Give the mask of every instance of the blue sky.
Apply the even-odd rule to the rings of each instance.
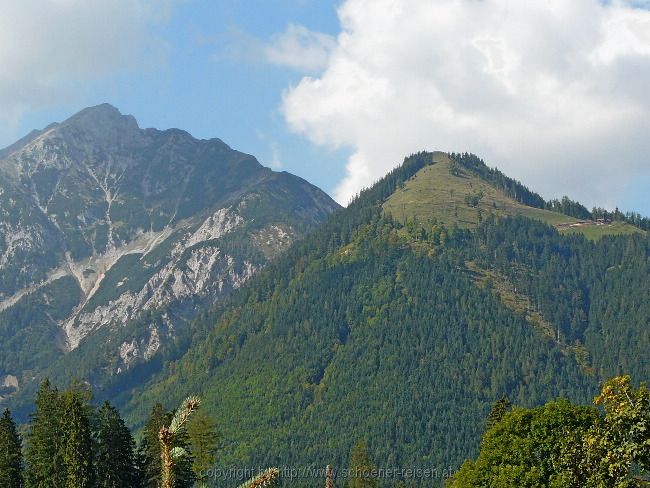
[[[516,1],[506,0],[266,0],[25,0],[9,4],[0,20],[0,62],[4,68],[0,80],[0,146],[7,145],[31,130],[65,118],[84,107],[107,102],[136,117],[142,127],[181,128],[200,138],[219,137],[234,148],[253,154],[264,164],[302,176],[346,203],[355,192],[379,178],[408,154],[423,149],[474,152],[549,198],[568,194],[586,203],[640,211],[650,216],[650,90],[650,14],[640,2],[584,0]]]
[[[173,5],[169,20],[154,23],[150,26],[152,39],[166,44],[162,58],[150,66],[136,66],[110,73],[103,80],[85,79],[74,95],[67,95],[61,104],[54,99],[40,107],[25,111],[16,124],[8,124],[4,131],[0,131],[0,146],[4,147],[31,130],[66,118],[83,107],[109,101],[123,112],[134,115],[142,127],[181,128],[200,138],[219,137],[234,148],[253,154],[265,165],[274,165],[312,181],[330,192],[343,176],[346,152],[316,147],[301,136],[289,131],[279,111],[283,90],[299,81],[304,74],[293,69],[268,63],[257,50],[275,34],[282,33],[291,23],[336,36],[339,29],[336,13],[337,2],[323,0],[237,1],[190,0]]]

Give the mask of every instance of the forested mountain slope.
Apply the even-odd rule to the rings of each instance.
[[[132,420],[142,419],[155,402],[173,403],[190,392],[203,396],[205,408],[214,415],[226,441],[222,457],[223,464],[344,465],[350,448],[358,439],[366,439],[375,460],[381,466],[457,467],[475,452],[492,402],[506,393],[518,405],[533,406],[559,396],[589,404],[601,380],[622,372],[632,374],[637,380],[650,378],[648,236],[638,228],[630,235],[600,235],[596,241],[577,234],[563,235],[547,224],[572,218],[544,210],[546,202],[520,184],[479,164],[469,169],[462,156],[421,153],[413,156],[300,242],[234,294],[194,322],[190,348],[180,359],[166,364],[157,378],[119,400]],[[491,209],[478,214],[477,203],[469,198],[436,207],[443,182],[429,177],[436,172],[447,178],[467,178],[489,198]],[[420,194],[416,203],[403,197],[415,188]]]
[[[174,347],[182,328],[196,313],[239,287],[294,241],[340,207],[322,191],[295,176],[263,167],[254,157],[232,149],[219,139],[198,140],[178,128],[164,131],[139,128],[135,119],[106,104],[85,109],[67,120],[32,133],[0,153],[0,401],[19,401],[21,393],[28,399],[41,377],[68,374],[90,379],[101,388],[109,377],[115,387],[146,366],[167,347]]]

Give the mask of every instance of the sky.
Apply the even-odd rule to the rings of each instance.
[[[549,199],[568,195],[587,204],[650,213],[650,0],[635,0],[195,0],[0,0],[0,146],[7,146],[30,131],[64,119],[87,106],[107,102],[136,117],[141,127],[182,128],[199,138],[219,137],[234,148],[255,155],[264,165],[299,175],[322,188],[343,204],[401,162],[406,155],[422,150],[472,152]]]

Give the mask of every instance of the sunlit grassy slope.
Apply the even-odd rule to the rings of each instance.
[[[585,235],[588,239],[597,240],[603,236],[612,235],[630,234],[639,233],[644,233],[644,231],[630,224],[623,222],[615,222],[610,225],[597,226],[595,225],[584,227],[574,227],[560,230],[561,234],[577,233]]]
[[[575,218],[556,212],[526,206],[509,197],[471,172],[461,167],[456,176],[451,172],[452,162],[446,153],[433,153],[434,163],[423,168],[383,204],[384,211],[391,214],[396,219],[403,222],[407,219],[414,219],[423,225],[435,221],[451,227],[456,222],[460,228],[472,228],[491,214],[498,216],[511,215],[519,215],[542,221],[551,225],[577,222]],[[603,235],[640,232],[636,227],[623,223],[616,223],[610,226],[588,226],[563,230],[560,232],[582,233],[592,239],[597,239]],[[479,203],[474,206],[466,201],[467,197],[478,196],[482,194]]]

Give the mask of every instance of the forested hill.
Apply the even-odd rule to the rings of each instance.
[[[505,393],[517,405],[534,406],[560,396],[589,404],[603,379],[626,372],[638,380],[650,378],[648,236],[636,227],[631,233],[601,232],[597,235],[563,234],[548,223],[563,223],[569,216],[525,205],[466,167],[456,168],[448,155],[421,153],[411,157],[291,249],[226,300],[194,322],[187,352],[166,363],[155,379],[116,399],[136,424],[157,401],[172,405],[190,392],[203,396],[205,409],[215,417],[225,440],[221,464],[344,466],[351,445],[365,439],[378,466],[458,467],[464,459],[475,456],[490,406]],[[453,196],[440,197],[435,175],[462,180]]]

